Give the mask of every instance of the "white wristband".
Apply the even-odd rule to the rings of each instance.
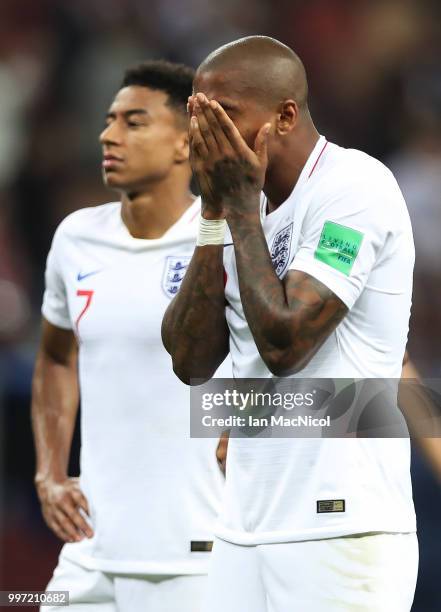
[[[216,220],[207,220],[201,216],[199,222],[199,226],[197,238],[197,246],[214,245],[224,245],[224,238],[226,227],[226,219]]]

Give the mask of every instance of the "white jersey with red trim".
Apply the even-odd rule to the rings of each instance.
[[[63,555],[90,568],[114,572],[153,574],[194,574],[207,572],[208,555],[206,542],[211,540],[223,480],[215,460],[216,440],[198,440],[189,438],[189,388],[180,382],[173,372],[170,358],[163,347],[160,332],[164,311],[178,290],[195,246],[200,205],[198,199],[161,238],[149,240],[132,238],[121,218],[121,204],[116,202],[76,211],[64,220],[57,229],[47,263],[45,292],[42,310],[45,319],[59,327],[74,330],[79,342],[79,376],[81,392],[81,486],[89,502],[94,538],[64,546]]]
[[[362,152],[342,148],[321,137],[312,152],[290,197],[272,213],[266,216],[266,200],[262,197],[262,225],[275,271],[281,279],[291,270],[303,271],[321,281],[347,305],[348,313],[305,368],[292,378],[399,378],[407,339],[411,300],[414,249],[411,226],[404,199],[392,174],[383,164]],[[278,439],[230,439],[228,454],[225,502],[217,533],[223,539],[242,544],[253,544],[323,538],[373,531],[406,532],[416,530],[410,479],[410,452],[408,439],[317,439],[308,438]],[[226,309],[234,376],[238,378],[268,378],[272,376],[259,354],[243,311],[231,235],[226,235],[224,253]]]

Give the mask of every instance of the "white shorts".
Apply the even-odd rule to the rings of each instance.
[[[47,606],[41,607],[41,612],[180,612],[200,612],[207,583],[207,576],[203,575],[158,576],[130,575],[115,574],[94,570],[90,570],[60,555],[59,563],[55,570],[46,590],[69,591],[69,607]]]
[[[401,534],[381,533],[302,542],[248,546],[243,546],[216,539],[212,554],[206,601],[202,609],[206,612],[407,612],[411,609],[416,583],[418,564],[418,546],[416,534],[412,533]]]

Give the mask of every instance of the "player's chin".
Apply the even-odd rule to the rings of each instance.
[[[121,174],[115,171],[109,170],[103,172],[103,179],[104,183],[107,187],[114,188],[120,188],[118,189],[124,188],[127,182]]]

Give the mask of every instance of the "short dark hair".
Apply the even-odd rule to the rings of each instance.
[[[194,75],[194,69],[183,64],[169,62],[165,60],[152,60],[150,61],[145,61],[126,70],[121,84],[121,88],[129,86],[139,86],[162,91],[168,95],[168,99],[167,103],[176,110],[186,114],[186,106],[188,101],[188,97],[192,94],[192,86]]]

